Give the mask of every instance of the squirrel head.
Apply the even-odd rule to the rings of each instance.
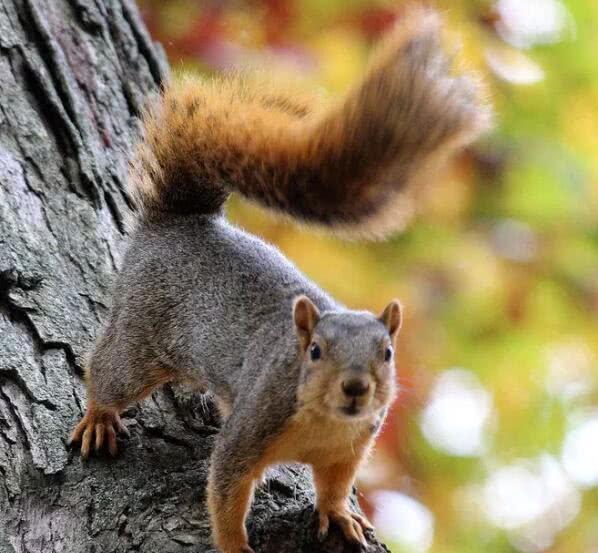
[[[379,317],[367,312],[345,310],[341,311],[328,311],[321,314],[312,301],[307,296],[298,296],[293,303],[293,319],[299,339],[301,360],[301,382],[298,393],[299,404],[320,414],[347,421],[368,419],[377,414],[395,398],[395,388],[394,347],[401,324],[401,304],[396,300],[391,301]]]

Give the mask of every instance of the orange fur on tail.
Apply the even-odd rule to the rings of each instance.
[[[490,124],[490,110],[481,98],[475,79],[450,74],[450,65],[440,45],[440,19],[432,10],[413,9],[376,49],[363,80],[335,105],[325,107],[320,99],[290,92],[266,81],[239,76],[210,81],[187,76],[168,85],[159,102],[145,117],[145,139],[140,147],[133,174],[134,191],[147,217],[162,213],[210,213],[218,211],[232,190],[265,206],[308,223],[331,227],[343,233],[379,237],[403,226],[404,193],[450,155],[477,137]]]

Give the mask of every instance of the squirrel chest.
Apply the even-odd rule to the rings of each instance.
[[[346,421],[333,419],[310,411],[300,411],[291,418],[282,431],[267,448],[265,459],[266,464],[270,464],[288,461],[294,461],[313,465],[330,464],[345,461],[350,461],[360,457],[371,442],[373,436],[374,420],[367,419],[355,421]]]

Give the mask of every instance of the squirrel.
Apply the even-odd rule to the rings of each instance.
[[[269,465],[298,461],[312,466],[316,491],[320,538],[326,537],[331,520],[338,525],[348,540],[366,546],[367,518],[349,509],[348,500],[358,466],[367,456],[396,392],[394,350],[402,319],[401,303],[393,299],[380,315],[347,309],[306,277],[274,247],[226,222],[222,206],[232,191],[287,216],[346,235],[380,238],[402,227],[401,202],[406,192],[441,162],[476,138],[489,125],[490,111],[471,76],[453,75],[440,41],[441,21],[436,11],[412,7],[375,51],[363,79],[337,103],[323,108],[314,98],[274,84],[237,75],[207,82],[190,76],[167,84],[155,105],[144,115],[144,131],[129,178],[139,214],[113,295],[111,315],[86,366],[87,411],[70,436],[70,443],[80,442],[82,458],[106,445],[111,455],[117,452],[116,433],[127,431],[119,416],[125,408],[167,382],[188,381],[214,394],[223,422],[210,459],[207,497],[214,541],[222,553],[251,553],[245,523],[255,486]]]

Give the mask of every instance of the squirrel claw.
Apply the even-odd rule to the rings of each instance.
[[[116,428],[116,429],[119,433],[123,434],[127,437],[130,437],[130,432],[126,425],[122,422],[122,420],[119,415],[115,415],[115,419],[114,421]]]
[[[353,519],[359,523],[362,527],[364,529],[368,531],[373,531],[376,529],[375,528],[367,518],[362,515],[359,514],[351,511],[351,515]]]
[[[329,529],[329,518],[327,514],[320,512],[319,515],[319,525],[317,537],[319,542],[323,542],[328,535]]]
[[[320,511],[320,521],[318,534],[318,538],[321,542],[327,536],[330,520],[333,520],[341,529],[346,539],[365,548],[369,547],[364,534],[364,530],[370,530],[374,528],[364,517],[345,508],[335,510],[330,510],[327,512]]]
[[[323,530],[321,529],[318,530],[317,538],[319,542],[323,542],[326,538],[328,535],[328,529]]]
[[[96,452],[100,451],[104,444],[107,443],[109,454],[114,457],[118,452],[116,436],[116,432],[124,433],[128,435],[128,431],[122,422],[119,416],[116,412],[104,412],[98,413],[96,410],[88,411],[83,418],[74,429],[68,441],[68,446],[81,441],[81,456],[84,461],[89,457],[93,439],[93,445]]]

